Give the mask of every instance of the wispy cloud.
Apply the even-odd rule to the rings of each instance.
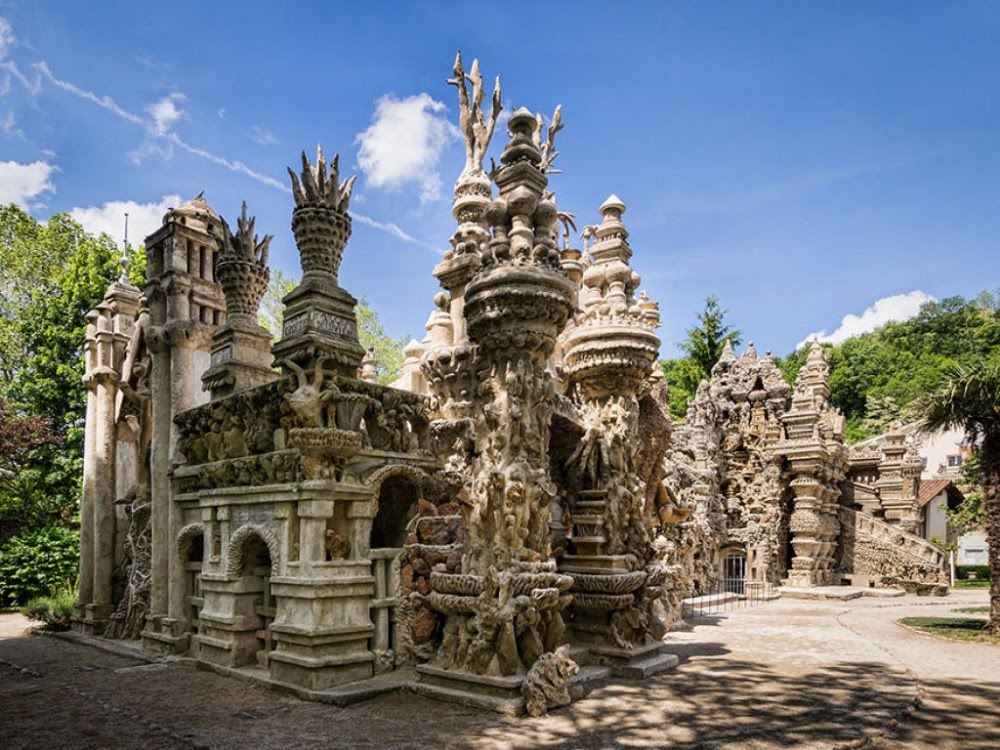
[[[53,75],[46,62],[42,61],[34,64],[33,68],[39,72],[42,77],[58,88],[80,98],[91,102],[102,108],[107,110],[124,120],[146,128],[147,122],[144,118],[125,109],[109,96],[101,96],[81,88],[67,81],[62,80]]]
[[[31,209],[39,204],[39,198],[45,194],[55,192],[55,186],[51,180],[52,174],[59,170],[56,166],[43,161],[24,164],[12,161],[0,162],[0,204],[14,203],[26,209]]]
[[[12,27],[9,22],[4,18],[0,18],[0,60],[5,59],[16,42]]]
[[[661,217],[681,217],[686,218],[704,216],[740,214],[756,210],[798,193],[818,189],[881,169],[884,166],[869,165],[865,166],[852,166],[818,170],[799,176],[753,186],[726,194],[706,195],[671,195],[661,202],[657,212]]]
[[[37,93],[43,80],[61,90],[104,109],[120,119],[143,128],[149,137],[131,155],[135,162],[154,155],[170,159],[175,148],[286,193],[291,193],[290,188],[281,181],[251,168],[241,161],[230,159],[189,143],[180,137],[173,128],[185,115],[181,105],[187,98],[178,92],[171,93],[146,107],[147,118],[125,108],[109,95],[100,95],[56,76],[44,60],[32,64],[38,79],[33,85],[6,56],[13,42],[13,33],[5,19],[0,18],[0,69],[15,77],[30,93]],[[24,205],[41,194],[56,190],[49,177],[57,168],[44,162],[22,165],[11,162],[2,166],[5,171],[0,176],[0,202],[12,201]],[[404,242],[425,248],[437,254],[442,252],[431,244],[418,239],[393,222],[383,222],[353,211],[351,216],[360,223],[386,233]],[[431,110],[437,111],[445,105],[430,101]],[[265,139],[276,139],[264,130],[258,134]],[[216,116],[223,118],[226,110],[219,108]],[[112,204],[104,204],[112,206],[111,211],[118,211],[120,207]],[[92,208],[78,211],[96,210]]]
[[[147,53],[139,53],[132,58],[142,66],[152,70],[157,70],[169,67],[169,63],[162,61]]]
[[[391,222],[381,222],[373,219],[365,215],[352,211],[351,214],[352,219],[366,225],[388,233],[403,241],[420,246],[431,251],[437,255],[443,255],[443,251],[431,244],[420,240],[414,237],[406,232],[396,224]]]
[[[10,137],[24,139],[24,132],[17,126],[15,114],[13,110],[8,108],[0,121],[0,129],[6,137]]]
[[[275,145],[280,143],[279,139],[274,134],[260,126],[253,126],[248,137],[255,142],[261,145]]]
[[[856,336],[872,331],[888,322],[900,322],[915,317],[924,304],[935,300],[934,297],[920,290],[915,290],[908,293],[889,296],[877,300],[859,315],[849,313],[843,317],[839,326],[830,335],[824,330],[812,333],[797,344],[797,349],[812,341],[837,344]]]
[[[441,179],[437,171],[437,165],[445,148],[460,137],[459,131],[445,116],[446,106],[426,93],[421,93],[400,100],[388,94],[377,101],[372,124],[356,136],[355,143],[359,145],[358,164],[365,176],[368,185],[375,188],[398,189],[408,184],[419,186],[421,203],[441,198]]]

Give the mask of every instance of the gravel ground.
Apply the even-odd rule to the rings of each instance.
[[[583,700],[540,719],[509,719],[400,692],[345,708],[307,702],[182,663],[151,664],[50,637],[24,635],[27,623],[18,615],[0,615],[0,748],[86,749],[251,748],[432,748],[436,750],[642,748],[761,750],[864,747],[951,750],[997,750],[1000,746],[1000,646],[947,641],[903,629],[894,620],[911,615],[946,615],[953,609],[986,603],[986,592],[959,592],[945,599],[861,599],[848,602],[781,600],[697,620],[692,630],[668,635],[673,651],[682,658],[678,670],[641,682],[600,682]]]

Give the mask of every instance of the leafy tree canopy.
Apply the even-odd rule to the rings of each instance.
[[[968,367],[1000,351],[1000,298],[994,293],[984,292],[971,301],[956,296],[925,304],[916,317],[904,322],[894,322],[836,345],[823,345],[830,368],[831,402],[846,415],[848,441],[855,442],[887,431],[896,420],[905,423],[917,420],[920,412],[920,399],[937,388],[947,373],[956,367]],[[793,382],[808,353],[808,347],[803,347],[778,362],[789,384]]]
[[[678,359],[664,360],[662,364],[668,387],[671,414],[676,418],[683,418],[689,402],[694,395],[700,382],[710,377],[712,368],[718,360],[727,341],[733,346],[738,346],[741,340],[742,332],[729,324],[725,318],[727,311],[722,308],[717,297],[713,295],[706,298],[703,310],[697,315],[697,324],[688,330],[685,339],[679,346],[686,356]]]
[[[0,523],[31,526],[67,518],[75,512],[80,488],[85,401],[83,351],[86,313],[102,299],[111,281],[118,276],[120,252],[108,235],[92,236],[66,214],[56,214],[43,224],[12,203],[0,209],[0,387],[7,422],[17,419],[22,426],[38,419],[46,426],[46,439],[25,450],[0,449],[18,455],[20,469],[0,486]],[[140,279],[145,276],[144,254],[130,249],[130,277]]]

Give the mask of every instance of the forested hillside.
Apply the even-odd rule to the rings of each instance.
[[[984,291],[974,301],[955,296],[925,304],[916,317],[904,322],[887,324],[873,331],[834,345],[824,345],[830,368],[831,401],[846,414],[848,441],[855,442],[886,431],[894,420],[911,421],[917,417],[917,399],[938,385],[946,369],[953,364],[970,364],[983,358],[1000,357],[1000,295]],[[675,417],[681,417],[693,390],[690,383],[692,364],[689,357],[664,361],[664,369],[672,390],[671,407]],[[787,380],[792,384],[806,357],[808,348],[804,347],[777,361]]]

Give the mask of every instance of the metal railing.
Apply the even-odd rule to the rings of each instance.
[[[777,597],[777,587],[769,582],[722,578],[713,585],[699,588],[698,595],[683,600],[682,606],[684,618],[710,616],[738,609],[756,606]]]

